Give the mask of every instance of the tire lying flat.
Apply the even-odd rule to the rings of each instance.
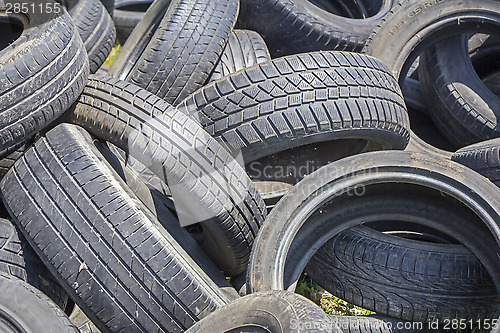
[[[70,121],[80,124],[100,138],[111,142],[144,164],[169,186],[178,212],[187,212],[183,215],[178,214],[182,226],[197,224],[203,229],[197,239],[208,254],[227,275],[237,275],[246,268],[253,240],[266,215],[264,202],[241,166],[207,133],[194,121],[156,96],[132,84],[104,76],[92,76],[78,103],[68,114]]]
[[[30,21],[23,21],[12,17],[12,21],[25,29],[22,35],[0,51],[0,158],[7,156],[64,112],[77,98],[83,89],[88,76],[88,59],[80,37],[68,13],[56,3],[49,0],[37,0],[33,3],[38,8],[38,4],[52,5],[61,9],[58,15],[54,11],[30,16]],[[16,0],[12,3],[22,3]]]
[[[88,133],[80,127],[64,124],[50,131],[35,144],[10,170],[0,185],[5,202],[26,237],[75,302],[100,329],[115,332],[122,330],[131,330],[141,332],[183,330],[229,301],[213,281],[199,268],[133,194],[103,159]]]
[[[25,282],[15,277],[3,274],[0,274],[0,288],[2,292],[0,296],[0,331],[6,333],[13,332],[36,332],[59,333],[78,333],[78,329],[72,324],[62,310],[49,298],[37,289]]]

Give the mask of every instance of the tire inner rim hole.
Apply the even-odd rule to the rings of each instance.
[[[368,18],[374,16],[379,12],[382,7],[383,0],[349,0],[345,1],[337,0],[306,0],[309,2],[319,8],[332,14],[348,18],[357,19],[363,19]]]
[[[4,50],[6,48],[19,38],[23,34],[25,27],[24,23],[19,19],[15,17],[9,16],[4,16],[0,14],[0,31],[2,32],[0,35],[0,50]]]

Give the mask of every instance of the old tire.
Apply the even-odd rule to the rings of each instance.
[[[41,130],[47,126],[71,106],[83,89],[88,75],[88,59],[79,34],[66,10],[56,3],[49,0],[36,0],[34,4],[37,9],[41,5],[59,8],[60,13],[38,13],[29,16],[5,14],[6,7],[0,8],[1,15],[5,15],[10,21],[7,30],[13,27],[19,30],[14,36],[4,35],[10,38],[9,41],[3,40],[0,52],[0,158],[7,156]],[[17,0],[10,3],[22,3]]]
[[[25,153],[3,179],[0,187],[6,205],[30,243],[75,302],[100,330],[115,332],[129,330],[140,332],[183,330],[229,301],[214,282],[201,270],[134,195],[102,157],[86,131],[74,125],[62,124],[50,131]]]

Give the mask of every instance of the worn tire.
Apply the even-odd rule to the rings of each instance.
[[[105,61],[114,45],[116,37],[116,33],[112,18],[108,13],[100,0],[66,0],[68,4],[68,10],[81,37],[88,55],[91,73],[95,73],[102,65]]]
[[[140,332],[183,330],[229,301],[215,283],[200,269],[148,211],[104,160],[92,142],[90,135],[81,128],[73,125],[62,124],[46,134],[17,162],[2,181],[0,187],[7,207],[29,241],[75,302],[100,330],[114,332],[130,330]]]
[[[216,82],[212,82],[192,95],[179,106],[180,110],[199,121],[207,132],[216,138],[230,151],[237,154],[240,150],[246,163],[285,150],[314,143],[342,139],[362,139],[378,149],[405,149],[409,139],[409,120],[399,86],[383,64],[371,57],[352,53],[326,51],[284,57],[261,64],[230,75]]]
[[[19,230],[11,221],[0,218],[0,272],[14,276],[28,283],[42,292],[49,297],[64,311],[68,303],[68,296],[53,276],[47,269],[28,243]]]
[[[223,77],[249,67],[271,60],[271,59],[267,46],[261,36],[256,32],[248,30],[234,30],[230,35],[225,48],[214,69],[207,80],[207,83],[221,79]]]
[[[339,232],[361,223],[386,219],[388,216],[383,214],[384,210],[379,210],[377,214],[365,214],[369,209],[391,205],[397,209],[399,206],[389,200],[384,203],[384,195],[393,194],[413,195],[417,198],[425,197],[429,195],[438,196],[442,202],[451,202],[475,213],[475,219],[464,224],[459,220],[450,225],[449,221],[421,219],[417,222],[447,234],[464,244],[485,266],[498,291],[500,283],[500,263],[497,256],[500,252],[500,228],[498,224],[500,220],[500,202],[499,189],[479,174],[457,163],[428,155],[393,151],[395,152],[373,152],[346,158],[323,167],[305,178],[286,195],[270,213],[255,242],[247,273],[247,291],[252,292],[293,288],[295,283],[314,252]],[[332,218],[325,219],[321,217],[329,213]],[[404,207],[400,207],[401,214],[405,214]]]
[[[363,47],[367,38],[379,22],[389,11],[393,5],[393,0],[371,1],[360,1],[356,3],[367,7],[371,7],[368,11],[370,17],[356,19],[340,15],[323,9],[310,1],[304,0],[241,0],[241,13],[239,21],[244,28],[256,31],[262,35],[274,57],[312,51],[327,50],[337,50],[360,51]]]
[[[208,134],[195,122],[156,96],[132,84],[104,76],[92,76],[79,101],[68,114],[70,121],[80,124],[97,136],[113,143],[150,168],[170,188],[178,213],[187,212],[183,215],[178,214],[182,225],[186,226],[198,223],[202,230],[197,238],[207,253],[227,275],[237,275],[246,268],[251,247],[256,234],[266,215],[264,202],[241,166]]]
[[[500,139],[494,139],[487,141],[465,147],[459,150],[453,154],[452,159],[453,160],[474,170],[481,174],[495,184],[500,187]]]
[[[120,53],[110,70],[110,75],[133,83],[155,94],[174,106],[203,85],[207,80],[221,54],[236,20],[240,1],[226,0],[173,0],[147,46],[142,51],[131,56],[129,52]],[[125,48],[136,48],[132,43],[126,43]],[[135,65],[129,67],[130,62]]]
[[[449,36],[471,31],[472,27],[477,30],[477,24],[493,33],[497,30],[500,19],[500,13],[498,9],[498,2],[494,0],[467,0],[463,1],[455,0],[432,1],[428,4],[424,4],[410,0],[404,0],[397,2],[389,14],[381,20],[368,39],[362,52],[378,58],[388,66],[394,76],[402,83],[410,66],[421,51],[435,42]],[[422,140],[412,132],[409,150],[432,153],[443,158],[451,158],[451,153],[433,147]]]
[[[0,50],[0,158],[7,156],[45,127],[72,105],[83,89],[88,75],[88,60],[80,37],[71,19],[66,10],[50,0],[34,0],[35,8],[45,4],[52,7],[58,6],[61,10],[60,14],[50,13],[38,13],[31,15],[29,21],[26,16],[6,15],[14,22],[25,29],[20,38],[14,37],[12,43]],[[21,0],[16,0],[9,3],[21,3]],[[6,8],[1,6],[0,11],[5,12]]]
[[[419,75],[422,85],[422,92],[426,97],[426,104],[434,111],[429,113],[439,129],[456,148],[463,147],[468,145],[500,136],[500,129],[498,125],[500,114],[500,97],[496,96],[491,90],[486,87],[474,69],[468,50],[468,39],[466,35],[460,35],[445,39],[427,49],[420,58]]]
[[[231,303],[215,312],[192,327],[186,332],[190,333],[203,332],[257,332],[266,331],[275,333],[310,332],[331,332],[328,326],[329,318],[317,305],[302,296],[293,293],[281,291],[272,291],[274,292],[256,293],[244,297]],[[307,327],[313,323],[318,326]]]
[[[59,333],[78,333],[78,329],[71,323],[63,311],[49,298],[40,291],[29,284],[15,277],[3,274],[0,274],[0,290],[2,290],[0,297],[0,330],[3,332],[36,332]]]
[[[151,0],[117,0],[115,3],[115,8],[113,18],[117,34],[117,41],[123,46],[135,27],[141,20],[152,2]]]
[[[483,265],[473,254],[462,245],[432,243],[407,239],[385,234],[367,227],[359,226],[345,231],[331,239],[316,252],[306,267],[307,274],[321,286],[334,295],[348,302],[370,310],[378,314],[411,321],[430,322],[457,319],[474,320],[492,319],[500,315],[500,303],[495,287]],[[450,218],[445,221],[474,219],[473,213],[458,209],[452,210],[426,198],[419,203],[415,198],[405,203],[398,194],[395,203],[400,203],[408,213],[408,218]],[[384,207],[384,212],[396,211],[393,204]]]

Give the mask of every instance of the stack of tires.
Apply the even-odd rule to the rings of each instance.
[[[500,4],[497,0],[438,0],[425,2],[381,0],[173,0],[101,2],[97,0],[10,0],[0,4],[0,83],[0,274],[0,330],[8,332],[395,332],[487,332],[500,330],[500,140],[497,119],[499,114]],[[325,313],[317,304],[293,292],[304,275],[333,295],[376,314],[368,316],[344,316]],[[124,45],[110,68],[101,68],[117,38]]]

